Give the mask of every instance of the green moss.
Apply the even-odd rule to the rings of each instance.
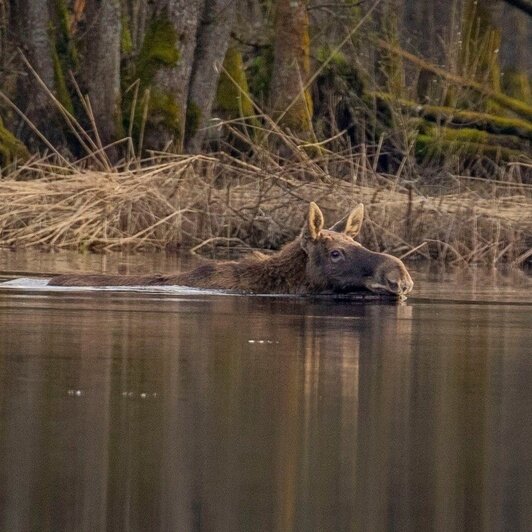
[[[343,94],[347,94],[359,97],[365,92],[365,82],[361,77],[354,63],[347,58],[341,51],[333,50],[327,45],[319,47],[317,54],[317,59],[321,65],[326,64],[319,76],[318,83],[322,84],[325,82],[334,90]]]
[[[55,47],[62,63],[67,66],[72,70],[76,70],[79,64],[79,60],[78,53],[71,34],[70,25],[70,19],[67,2],[64,0],[55,0],[55,5],[58,23],[58,27],[55,33]]]
[[[532,103],[532,89],[530,80],[525,72],[514,69],[509,69],[504,72],[503,79],[503,88],[505,93],[509,96],[525,102]]]
[[[522,154],[530,151],[530,143],[532,139],[532,124],[526,120],[440,106],[421,105],[405,99],[398,99],[384,93],[370,93],[375,99],[378,113],[389,125],[393,120],[394,111],[400,110],[413,116],[412,129],[420,131],[416,138],[415,150],[418,158],[439,157],[443,162],[447,157],[455,155],[470,160],[482,156],[496,160],[517,160]]]
[[[532,122],[532,106],[523,101],[521,101],[515,98],[512,98],[501,93],[494,93],[489,93],[489,99],[504,108],[511,111],[519,116],[528,120]]]
[[[230,46],[226,54],[223,65],[223,69],[219,79],[216,97],[216,107],[220,110],[225,112],[229,117],[250,116],[253,114],[253,107],[249,98],[249,89],[243,63],[241,54],[235,46]]]
[[[306,108],[305,112],[306,118],[305,118],[308,124],[309,123],[314,113],[314,109],[312,95],[311,91],[308,89],[304,92]]]
[[[76,71],[78,66],[78,54],[71,35],[69,14],[66,0],[55,0],[54,4],[55,8],[57,25],[51,28],[49,33],[52,52],[52,58],[54,70],[54,78],[56,90],[56,96],[60,102],[70,113],[74,113],[74,108],[71,95],[66,81],[65,72],[72,71]]]
[[[128,72],[123,72],[123,88],[125,89],[138,80],[139,84],[139,98],[135,103],[133,96],[135,91],[129,90],[123,99],[123,113],[126,131],[130,129],[131,106],[135,105],[133,112],[133,123],[130,130],[137,139],[143,126],[145,106],[140,103],[145,94],[149,94],[146,131],[152,131],[170,130],[175,137],[179,139],[182,135],[181,111],[173,96],[155,85],[154,79],[158,71],[165,68],[173,67],[178,63],[180,56],[178,48],[178,35],[172,24],[166,17],[162,16],[151,21],[146,31],[142,45],[137,58],[130,67]]]
[[[419,127],[422,134],[430,135],[432,138],[444,141],[456,143],[457,147],[470,143],[473,143],[517,150],[524,152],[530,151],[530,142],[514,136],[493,134],[486,131],[482,131],[475,129],[462,127],[458,129],[450,127],[439,127],[426,122]]]
[[[523,152],[518,150],[507,148],[478,141],[470,140],[465,142],[462,140],[451,140],[426,134],[421,134],[417,136],[415,146],[415,152],[418,159],[424,159],[427,157],[438,157],[442,159],[446,159],[453,155],[461,156],[463,158],[469,160],[484,156],[494,160],[502,160],[506,161],[519,160]]]
[[[391,117],[393,113],[392,106],[396,106],[410,114],[420,116],[429,121],[459,127],[463,126],[495,134],[506,135],[514,135],[532,141],[532,123],[528,120],[485,113],[442,106],[422,105],[406,99],[397,99],[386,93],[372,93],[376,100],[378,110],[385,116]]]
[[[17,159],[25,160],[25,159],[29,158],[29,153],[25,145],[21,142],[4,126],[1,117],[0,119],[0,165],[5,166]]]
[[[318,48],[316,54],[316,58],[318,62],[322,64],[326,62],[328,63],[326,69],[329,65],[334,66],[336,70],[340,70],[347,65],[347,60],[342,51],[336,50],[331,49],[330,44],[324,44]]]
[[[180,119],[181,113],[173,95],[157,90],[151,92],[150,105],[150,122],[162,125],[167,129],[172,130],[178,137],[180,134]]]
[[[121,22],[120,48],[122,55],[129,55],[133,50],[133,42],[131,33],[127,17],[122,17]]]
[[[475,142],[478,143],[488,144],[490,136],[488,132],[465,128],[459,129],[442,128],[441,133],[441,138],[450,142],[467,143]],[[434,128],[435,132],[438,128]]]
[[[60,59],[56,49],[52,49],[52,56],[54,71],[54,76],[56,91],[56,96],[60,103],[72,114],[74,113],[74,110],[71,97],[69,92],[67,86]]]
[[[491,133],[500,134],[515,135],[527,139],[532,140],[532,124],[524,120],[485,113],[480,113],[472,111],[456,110],[442,107],[432,106],[423,106],[422,116],[430,120],[437,121],[446,121],[457,126],[467,125],[474,129],[483,130]]]
[[[121,106],[122,96],[120,93],[117,97],[117,101],[113,107],[114,111],[113,119],[115,127],[115,138],[122,139],[125,135],[124,123],[123,119]]]
[[[249,84],[249,91],[257,101],[262,102],[266,100],[269,94],[270,84],[272,76],[274,56],[273,55],[273,47],[268,45],[260,49],[260,53],[251,60],[247,68],[247,76]]]
[[[179,51],[177,47],[178,37],[176,30],[170,21],[164,17],[160,17],[151,22],[146,32],[144,39],[136,64],[135,74],[143,88],[151,84],[158,70],[165,67],[175,66],[178,62],[180,57]]]
[[[141,130],[145,125],[146,131],[170,131],[176,139],[181,137],[181,115],[180,108],[177,104],[173,95],[166,93],[160,89],[152,88],[144,94],[149,94],[146,104],[138,102],[134,113],[132,131],[134,137],[138,139],[140,135]],[[145,118],[144,113],[147,104],[147,124],[142,124]]]

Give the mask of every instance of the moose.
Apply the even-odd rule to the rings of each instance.
[[[376,293],[404,296],[412,290],[413,282],[403,263],[399,259],[388,254],[370,251],[354,240],[360,231],[364,215],[364,208],[362,204],[357,205],[349,215],[328,229],[324,229],[324,217],[317,204],[311,201],[306,221],[299,236],[272,255],[253,253],[241,260],[206,263],[184,273],[143,275],[114,275],[70,274],[58,275],[49,281],[49,286],[155,286],[176,285],[201,288],[234,290],[247,293],[266,294],[342,294],[367,290]]]

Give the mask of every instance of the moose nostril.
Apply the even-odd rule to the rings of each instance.
[[[399,290],[399,283],[391,280],[389,280],[388,283],[388,285],[391,291],[394,292],[398,292]]]
[[[403,280],[401,284],[402,293],[408,293],[412,290],[413,286],[413,282],[409,280]]]
[[[413,288],[413,283],[408,274],[405,275],[401,272],[390,272],[384,276],[383,283],[385,287],[386,291],[400,296],[408,294]]]

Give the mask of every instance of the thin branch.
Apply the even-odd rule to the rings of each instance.
[[[324,4],[320,4],[309,6],[307,7],[307,11],[315,10],[318,9],[341,8],[346,9],[350,9],[354,8],[359,7],[364,4],[364,1],[361,1],[355,4],[334,3]]]

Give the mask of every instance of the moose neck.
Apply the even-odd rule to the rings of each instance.
[[[306,275],[306,270],[308,257],[301,247],[300,240],[296,239],[283,247],[280,251],[262,260],[257,261],[253,264],[249,264],[249,282],[254,284],[255,287],[260,287],[261,291],[277,293],[302,293],[308,291],[308,283]]]

